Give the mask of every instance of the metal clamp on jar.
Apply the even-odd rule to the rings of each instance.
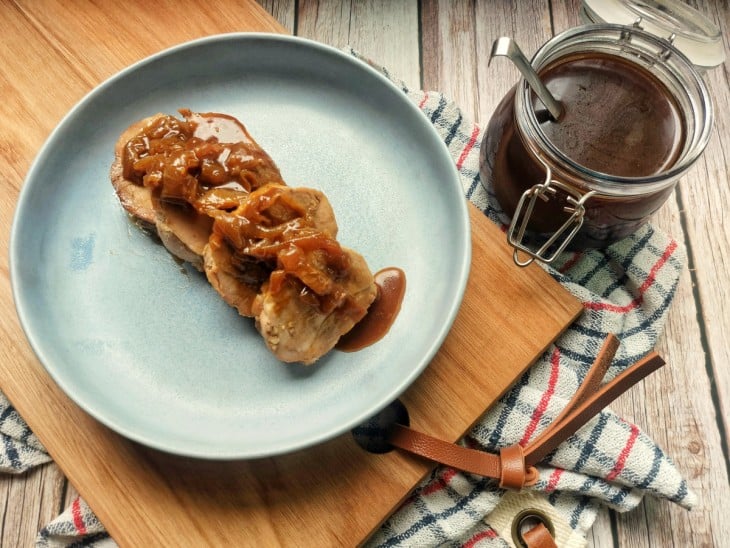
[[[524,76],[498,105],[487,127],[481,148],[480,167],[482,184],[493,191],[504,212],[512,217],[507,239],[514,248],[514,261],[522,267],[537,259],[549,264],[565,249],[602,248],[634,232],[668,199],[679,179],[701,155],[709,139],[713,116],[710,95],[700,72],[723,62],[724,56],[719,28],[690,8],[674,1],[584,0],[581,14],[590,21],[604,21],[609,17],[620,24],[602,22],[569,29],[545,43],[525,66],[520,66],[518,47],[508,51],[503,38],[494,43],[493,55],[508,55],[519,67]],[[664,31],[661,37],[647,29]],[[677,48],[682,43],[685,54]]]

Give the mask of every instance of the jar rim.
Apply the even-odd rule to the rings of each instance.
[[[642,29],[659,36],[675,35],[674,45],[686,55],[699,70],[712,69],[722,64],[726,58],[720,28],[711,20],[699,11],[681,0],[582,0],[580,9],[581,19],[588,23],[608,23],[628,25],[639,24]]]
[[[656,174],[640,177],[617,176],[592,170],[574,161],[556,147],[544,133],[531,106],[532,90],[523,77],[518,90],[515,108],[518,124],[520,118],[519,113],[528,120],[532,130],[531,134],[537,137],[540,150],[532,153],[545,153],[561,165],[567,166],[574,176],[579,177],[589,189],[598,191],[602,194],[638,195],[660,190],[673,184],[679,176],[689,169],[704,151],[710,136],[713,119],[713,109],[709,91],[704,81],[690,60],[667,40],[637,28],[605,23],[603,24],[583,25],[569,29],[551,38],[536,52],[531,61],[532,66],[539,71],[547,61],[552,61],[551,55],[562,45],[571,44],[582,37],[612,33],[624,38],[628,31],[632,36],[636,36],[658,48],[660,52],[667,52],[667,58],[678,60],[685,70],[682,83],[689,96],[689,87],[696,92],[700,105],[694,105],[695,101],[690,101],[693,106],[702,108],[693,108],[693,114],[700,130],[678,161],[667,170]],[[666,62],[659,57],[658,62]],[[535,148],[530,142],[530,149]]]

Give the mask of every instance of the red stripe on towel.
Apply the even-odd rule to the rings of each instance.
[[[624,469],[626,461],[632,449],[639,434],[639,430],[637,426],[630,424],[630,434],[628,439],[618,458],[614,467],[605,479],[610,482],[616,478],[621,472]]]
[[[456,164],[457,169],[461,169],[464,162],[467,156],[474,146],[478,137],[479,131],[478,126],[475,126],[468,142],[464,148]]]
[[[643,295],[648,289],[655,282],[657,273],[677,248],[677,243],[673,240],[659,259],[652,267],[646,279],[638,289],[639,295],[627,305],[616,305],[612,303],[600,302],[584,302],[583,305],[585,309],[600,310],[605,310],[613,312],[625,313],[631,311],[643,302]]]
[[[78,496],[73,502],[71,507],[73,522],[76,529],[80,535],[86,535],[86,528],[82,516],[81,508],[80,503],[80,499]]]

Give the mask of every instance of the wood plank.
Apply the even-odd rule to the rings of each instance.
[[[56,464],[50,463],[18,476],[0,475],[0,513],[2,520],[0,531],[0,548],[11,548],[33,545],[40,529],[58,515],[66,482],[63,474]]]
[[[18,8],[8,3],[0,3],[0,17],[5,29],[0,50],[0,89],[4,98],[0,105],[0,116],[5,120],[23,120],[19,125],[7,127],[0,135],[0,153],[5,169],[0,196],[0,269],[3,289],[0,293],[0,307],[9,313],[1,315],[0,324],[3,333],[13,332],[13,340],[21,342],[23,336],[14,325],[14,306],[8,287],[8,240],[14,205],[24,177],[34,156],[48,134],[64,114],[85,92],[88,86],[77,77],[70,77],[63,57],[45,38]],[[22,475],[0,475],[0,513],[3,517],[0,533],[0,547],[32,546],[40,528],[57,515],[63,507],[62,500],[66,482],[63,474],[54,462]],[[26,93],[22,87],[23,83],[10,75],[19,74],[44,74],[48,81],[64,82],[64,86],[48,86],[39,93]],[[16,360],[34,359],[27,345],[4,345],[0,359],[7,359],[7,354],[12,354]],[[23,36],[24,40],[5,39],[12,36]]]
[[[4,180],[12,192],[3,192],[0,200],[4,200],[2,211],[3,246],[7,246],[7,231],[10,225],[10,217],[5,214],[12,210],[24,177],[36,152],[47,135],[62,117],[85,92],[89,88],[76,74],[70,73],[62,54],[54,48],[39,29],[29,21],[21,11],[8,3],[0,3],[0,12],[5,30],[3,34],[3,46],[0,50],[0,61],[4,69],[0,72],[0,91],[5,99],[0,103],[0,114],[5,121],[16,117],[24,121],[27,127],[22,131],[10,127],[0,135],[0,152],[8,160],[5,168],[8,172]],[[45,78],[65,83],[61,86],[45,88],[29,95],[23,86],[28,77],[19,81],[12,78],[14,74],[36,75],[43,74]],[[23,36],[26,40],[9,40],[10,36]],[[3,252],[1,261],[7,261],[7,253]]]
[[[296,0],[257,0],[263,9],[276,20],[290,34],[296,34],[296,30],[295,25],[297,17],[296,8],[297,4]]]
[[[375,457],[362,451],[348,434],[299,454],[255,461],[214,463],[165,455],[124,440],[86,415],[60,392],[28,350],[11,309],[6,267],[2,294],[8,313],[2,316],[2,388],[115,538],[121,545],[189,544],[296,543],[296,533],[306,529],[308,539],[320,545],[351,544],[366,535],[404,498],[431,466],[397,452]],[[403,396],[413,425],[441,437],[454,440],[462,436],[491,402],[499,396],[581,310],[580,305],[537,267],[521,271],[512,264],[500,231],[472,207],[474,230],[474,268],[462,309],[444,346],[417,384]],[[137,29],[141,17],[123,18],[127,10],[144,9],[142,3],[102,12],[95,5],[82,5],[83,14],[68,10],[51,14],[30,3],[22,5],[22,16],[48,39],[49,53],[80,89],[94,84],[111,70],[167,43],[195,37],[203,28],[178,2],[159,5],[166,18],[153,18],[143,33]],[[8,76],[22,98],[52,89],[58,82],[42,72],[31,75],[18,66]],[[214,9],[205,11],[206,30],[226,28],[230,22],[226,11]],[[10,140],[30,122],[16,119],[9,111]],[[106,36],[138,37],[140,42],[118,43]],[[99,67],[100,59],[111,56],[120,47],[120,58]],[[507,306],[515,306],[525,314],[499,314]],[[495,275],[505,281],[498,285],[484,278]],[[73,423],[76,436],[67,436],[68,425]],[[239,17],[249,25],[256,19],[245,15]],[[459,375],[448,374],[448,369],[459,366]],[[3,214],[9,217],[12,204],[8,202]],[[511,337],[515,344],[495,344]],[[247,530],[250,536],[242,540],[240,531]],[[248,4],[242,4],[236,9],[245,12]],[[60,11],[60,3],[47,5]]]
[[[427,0],[422,3],[422,32],[423,88],[427,90],[437,90],[452,98],[473,120],[479,111],[477,85],[480,62],[475,46],[477,42],[475,12],[474,3]],[[438,86],[447,81],[450,85],[448,90]]]
[[[706,78],[714,100],[715,114],[714,132],[705,154],[693,170],[680,185],[680,205],[691,248],[693,275],[699,300],[701,317],[704,329],[701,334],[705,342],[707,355],[704,367],[714,381],[715,397],[718,404],[718,419],[724,431],[726,453],[730,430],[730,355],[730,315],[727,310],[730,299],[730,275],[730,232],[727,209],[730,202],[730,122],[730,58],[726,58],[725,63],[720,67],[707,73]],[[708,15],[719,27],[726,40],[730,33],[730,5],[726,2],[707,0],[697,2],[697,8]]]
[[[529,56],[551,35],[549,3],[541,0],[534,0],[504,4],[489,2],[451,2],[447,0],[424,0],[422,4],[422,19],[424,88],[438,90],[454,100],[472,120],[485,125],[498,103],[519,78],[519,72],[508,59],[496,59],[488,66],[490,50],[493,40],[502,35],[513,37]]]
[[[403,0],[396,2],[385,0],[374,0],[366,2],[341,2],[337,0],[301,0],[298,4],[299,8],[296,35],[317,40],[339,48],[350,46],[363,55],[388,68],[392,75],[402,80],[415,89],[420,89],[420,75],[417,40],[418,32],[418,0]]]
[[[233,8],[228,0],[212,0],[205,3],[205,9],[200,9],[200,5],[190,1],[161,0],[151,4],[135,0],[131,2],[94,2],[87,0],[70,3],[60,0],[47,0],[42,3],[18,0],[19,8],[68,62],[69,66],[91,87],[138,60],[183,42],[220,33],[251,31],[282,32],[286,30],[274,20],[256,2],[250,6]],[[89,40],[89,37],[98,36],[101,29],[120,29],[117,33],[111,32],[101,40]],[[64,23],[59,25],[59,17]]]
[[[597,517],[591,529],[587,535],[587,545],[592,548],[616,548],[613,537],[611,518],[611,513],[607,507],[600,507]]]

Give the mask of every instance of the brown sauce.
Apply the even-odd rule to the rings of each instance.
[[[685,132],[678,104],[665,85],[643,68],[611,54],[577,55],[558,60],[540,73],[541,78],[564,107],[565,113],[558,122],[551,120],[540,103],[534,98],[534,107],[543,132],[556,148],[576,163],[597,172],[623,177],[645,177],[665,171],[675,163],[684,145]],[[514,89],[498,105],[488,125],[480,152],[481,177],[487,186],[491,186],[502,209],[512,217],[523,192],[545,180],[545,169],[526,148],[514,120]],[[594,196],[587,203],[585,224],[571,244],[572,248],[602,247],[634,232],[665,200],[672,187],[636,196]],[[537,201],[528,229],[539,239],[555,232],[566,219],[564,197],[547,202]],[[554,168],[553,177],[578,189],[585,188],[582,178]]]
[[[342,351],[349,352],[360,350],[377,342],[386,335],[398,314],[405,293],[406,281],[405,274],[401,269],[394,267],[388,267],[377,272],[374,277],[378,292],[376,299],[371,305],[365,317],[359,322],[347,333],[341,337],[335,348]]]
[[[564,154],[577,163],[594,171],[622,177],[642,177],[660,173],[673,165],[683,147],[684,133],[678,104],[661,81],[646,70],[615,56],[591,54],[591,56],[576,56],[558,62],[540,72],[541,79],[550,91],[564,106],[564,114],[557,123],[547,116],[541,127],[547,138]],[[535,109],[540,107],[535,98]]]
[[[218,142],[225,143],[235,143],[239,142],[252,143],[253,140],[239,120],[231,116],[220,113],[193,113],[187,110],[183,110],[182,113],[188,121],[194,123],[195,128],[191,136],[204,140],[214,139]]]

